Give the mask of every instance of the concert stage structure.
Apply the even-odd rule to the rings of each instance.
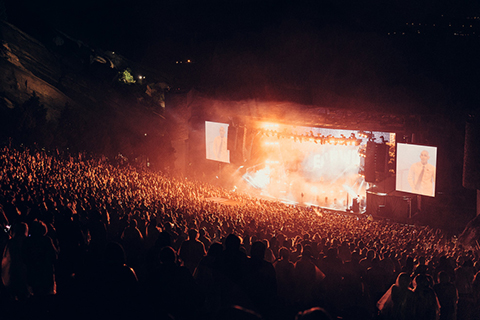
[[[374,192],[375,187],[394,174],[396,139],[396,132],[313,126],[293,125],[287,122],[272,122],[245,118],[239,123],[205,121],[205,129],[204,152],[206,160],[214,163],[218,167],[211,173],[227,188],[252,195],[259,198],[280,201],[291,204],[306,205],[347,212],[362,213],[401,219],[410,216],[411,209],[405,210],[402,201],[397,201],[398,196],[392,195],[382,196],[386,192]]]
[[[176,168],[181,168],[182,175],[189,176],[261,198],[281,201],[293,204],[308,205],[346,212],[355,212],[398,221],[408,221],[433,204],[437,212],[440,208],[434,201],[447,199],[448,193],[438,188],[436,169],[437,165],[437,150],[446,150],[444,146],[437,146],[431,135],[419,131],[421,118],[410,115],[389,115],[380,113],[299,106],[294,104],[252,101],[221,101],[187,95],[186,103],[177,103],[179,109],[175,110],[175,127],[171,134],[179,138],[172,144],[177,152]],[[427,172],[421,175],[412,169],[414,164],[422,163],[421,154],[427,151]],[[445,167],[452,165],[443,162],[440,179],[453,176],[452,170],[446,173]],[[448,141],[441,131],[435,137],[439,145]],[[422,189],[415,189],[422,184]]]

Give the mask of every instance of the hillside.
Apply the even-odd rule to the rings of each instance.
[[[53,30],[49,31],[50,41],[44,43],[30,36],[14,26],[4,21],[0,21],[0,67],[3,71],[0,75],[0,115],[2,127],[0,134],[0,140],[4,142],[11,138],[17,143],[35,143],[49,147],[68,147],[75,151],[92,151],[114,156],[121,152],[130,157],[145,156],[153,156],[145,152],[145,144],[153,143],[157,145],[163,143],[164,122],[164,92],[169,87],[160,73],[161,81],[155,79],[158,73],[149,73],[143,68],[118,54],[91,47],[60,32]]]

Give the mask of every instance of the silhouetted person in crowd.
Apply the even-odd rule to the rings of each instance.
[[[325,256],[319,263],[322,271],[325,275],[324,283],[325,289],[327,293],[326,298],[330,308],[338,310],[342,301],[341,294],[342,281],[344,270],[344,266],[342,260],[338,256],[338,249],[335,247],[328,249]]]
[[[283,247],[279,251],[279,257],[274,264],[275,272],[276,270],[277,286],[278,290],[277,290],[280,301],[285,305],[291,305],[293,301],[293,295],[292,288],[294,288],[294,269],[295,267],[293,263],[289,260],[290,252],[287,248]]]
[[[309,246],[308,246],[303,249],[302,255],[295,264],[294,274],[295,276],[294,298],[296,305],[302,309],[305,309],[313,305],[317,304],[321,297],[321,293],[323,282],[325,275],[315,264]]]
[[[213,320],[263,320],[262,316],[255,312],[251,310],[237,305],[226,307],[218,311]]]
[[[55,271],[54,267],[57,257],[57,251],[51,239],[47,236],[47,229],[45,224],[41,221],[35,220],[29,224],[29,228],[30,236],[25,239],[23,245],[24,260],[27,268],[27,280],[32,292],[36,296],[42,296],[55,294],[56,290]]]
[[[472,283],[473,303],[474,307],[471,314],[472,314],[472,320],[480,320],[480,271],[478,271],[475,275]]]
[[[252,244],[250,257],[247,261],[246,268],[246,274],[244,282],[244,286],[248,295],[254,304],[256,310],[265,317],[268,318],[272,317],[277,303],[277,285],[275,269],[271,263],[265,260],[266,245],[261,241],[257,241]]]
[[[208,250],[209,247],[212,242],[208,236],[206,231],[205,228],[200,228],[199,231],[199,236],[198,240],[202,242],[204,244],[205,250]]]
[[[439,318],[440,305],[435,292],[432,287],[433,285],[433,281],[430,276],[421,274],[419,274],[414,278],[413,283],[413,289],[412,304],[410,305],[412,312],[412,320],[435,320]]]
[[[294,264],[302,254],[302,249],[303,251],[302,245],[301,243],[297,243],[295,246],[295,250],[291,252],[290,257],[291,257],[290,259]]]
[[[455,269],[452,265],[447,257],[448,256],[442,255],[439,259],[438,264],[435,269],[434,273],[434,277],[438,277],[438,274],[442,271],[446,272],[449,277],[450,281],[454,282],[455,276]]]
[[[23,249],[25,241],[28,235],[28,224],[21,222],[13,225],[11,230],[12,238],[7,243],[3,253],[1,274],[3,284],[7,289],[10,296],[15,300],[25,300],[30,296],[30,292],[27,281],[27,268],[25,262],[24,263]]]
[[[350,249],[347,242],[345,241],[343,241],[341,245],[338,249],[338,256],[343,262],[350,261],[351,259],[351,254]]]
[[[149,222],[146,227],[145,242],[145,246],[146,250],[148,250],[155,245],[155,243],[157,240],[160,234],[160,230],[159,230],[157,222],[156,217],[152,215],[150,218]]]
[[[300,312],[295,316],[295,320],[332,320],[332,318],[328,312],[324,309],[319,307],[314,307]]]
[[[366,286],[364,283],[362,278],[363,274],[361,266],[359,265],[360,257],[358,251],[354,251],[351,255],[350,260],[345,261],[344,265],[344,269],[342,285],[342,302],[343,308],[347,308],[356,306],[365,305],[365,292],[364,290]]]
[[[450,280],[448,273],[442,270],[438,275],[438,283],[434,285],[434,289],[438,298],[441,307],[440,312],[440,320],[457,320],[457,312],[458,292],[454,284]]]
[[[147,277],[145,281],[145,288],[148,299],[152,305],[157,307],[163,312],[173,315],[176,320],[190,320],[198,313],[202,306],[203,302],[203,296],[198,286],[187,268],[177,264],[177,257],[175,251],[170,247],[165,247],[160,250],[158,257],[157,269],[152,271]]]
[[[178,236],[179,235],[175,232],[173,223],[169,222],[165,222],[163,227],[163,231],[169,234],[172,239],[176,239]]]
[[[472,270],[472,264],[466,261],[455,269],[455,285],[457,289],[458,293],[457,315],[459,319],[467,319],[470,317],[472,309],[474,308],[473,303],[472,295],[473,295],[472,287],[472,283],[474,278],[474,274]]]
[[[374,258],[371,263],[371,267],[368,268],[365,278],[369,295],[372,302],[372,307],[374,307],[375,303],[379,300],[388,287],[388,277],[385,271],[382,267],[378,258]]]
[[[107,245],[107,231],[105,223],[101,219],[101,214],[95,210],[88,215],[87,228],[90,239],[88,246],[89,255],[91,259],[100,259],[103,255]]]
[[[199,285],[205,297],[205,303],[204,305],[205,313],[212,314],[220,309],[221,302],[220,301],[220,296],[221,292],[220,283],[218,280],[219,264],[218,260],[223,250],[222,244],[215,242],[210,245],[210,246],[206,256],[202,258],[193,275],[194,278]]]
[[[83,316],[96,318],[115,317],[128,318],[134,316],[136,306],[139,300],[138,279],[134,270],[126,264],[126,257],[125,252],[121,244],[114,242],[109,242],[106,247],[103,258],[94,268],[90,270],[87,276],[80,279],[83,291],[81,296]]]
[[[414,261],[413,257],[409,256],[407,256],[405,263],[402,267],[401,272],[404,272],[410,275],[411,274],[413,273],[414,269]]]
[[[181,244],[179,251],[179,255],[183,262],[184,262],[184,266],[188,268],[193,276],[195,269],[201,260],[205,255],[205,248],[203,243],[198,240],[198,235],[197,230],[193,229],[188,229],[188,239]]]
[[[225,240],[225,249],[218,258],[218,271],[217,276],[220,283],[221,293],[220,291],[221,303],[222,306],[238,305],[252,309],[252,305],[243,287],[243,283],[246,274],[247,256],[244,252],[240,250],[241,244],[241,240],[236,234],[229,234]]]
[[[243,279],[245,275],[245,270],[247,261],[247,257],[245,253],[240,250],[241,241],[239,237],[233,234],[231,234],[226,237],[225,242],[225,249],[220,256],[219,259],[220,272],[225,276],[231,281],[236,284],[240,284]]]
[[[59,218],[55,220],[57,238],[59,244],[58,267],[56,271],[58,287],[69,281],[73,274],[77,273],[83,257],[86,244],[84,235],[79,224],[74,222],[71,210],[65,210]]]
[[[139,266],[140,260],[143,253],[144,247],[144,241],[143,236],[137,226],[137,222],[135,219],[131,219],[128,226],[124,230],[121,236],[123,246],[127,257],[127,261],[129,265],[133,266],[134,268]]]
[[[0,226],[4,226],[10,225],[9,221],[6,215],[2,204],[0,204]]]
[[[166,247],[168,246],[173,247],[173,241],[171,233],[168,232],[164,230],[159,235],[156,241],[154,246],[160,248]]]
[[[375,251],[370,249],[369,251],[368,249],[366,256],[362,259],[361,259],[359,263],[362,268],[363,273],[366,274],[368,268],[372,267],[372,262],[376,255]]]
[[[411,278],[407,273],[400,273],[394,285],[392,285],[377,303],[377,307],[379,311],[380,318],[386,320],[406,320],[410,319],[412,310],[410,310],[410,304],[413,298],[413,292],[410,288]]]

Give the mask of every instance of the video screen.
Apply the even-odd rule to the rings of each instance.
[[[367,184],[365,180],[364,169],[367,142],[371,141],[381,144],[395,145],[395,134],[386,132],[364,132],[357,130],[346,130],[325,128],[292,126],[277,124],[265,124],[255,136],[250,161],[245,166],[242,178],[256,195],[291,202],[301,203],[340,210],[348,209],[358,204],[361,210],[365,208],[365,203]]]
[[[397,143],[397,149],[396,172],[396,190],[421,195],[435,197],[436,166],[437,158],[437,148],[429,146]]]
[[[222,123],[205,121],[205,126],[206,150],[206,158],[210,160],[221,161],[219,162],[230,163],[230,152],[228,149],[228,124]]]

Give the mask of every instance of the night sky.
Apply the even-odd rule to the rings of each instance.
[[[232,80],[231,87],[249,81],[244,73],[255,74],[255,86],[263,86],[263,81],[276,86],[281,78],[291,86],[298,87],[311,86],[312,82],[323,82],[323,75],[335,73],[336,86],[326,88],[337,91],[339,87],[353,88],[358,83],[371,82],[381,91],[386,82],[391,88],[402,86],[410,88],[421,82],[420,92],[430,91],[422,87],[427,82],[432,91],[419,100],[432,100],[429,112],[439,103],[447,105],[458,104],[470,110],[480,103],[476,95],[479,88],[480,76],[477,72],[480,37],[461,43],[447,41],[442,37],[393,39],[387,35],[404,27],[406,23],[435,23],[444,19],[461,20],[467,17],[480,16],[480,6],[476,1],[460,0],[423,0],[392,1],[370,0],[365,1],[337,0],[322,1],[312,0],[289,1],[261,0],[216,0],[202,1],[180,0],[155,1],[149,0],[94,0],[72,1],[48,0],[5,0],[8,21],[29,32],[42,32],[40,26],[53,27],[92,46],[117,52],[133,60],[168,72],[175,62],[189,59],[198,64],[195,72],[209,76],[197,77],[197,82],[210,86],[217,86],[225,81],[223,73],[239,73],[238,82]],[[448,93],[442,102],[437,101],[439,91]],[[346,80],[348,72],[357,78],[356,82]],[[300,74],[299,70],[307,70],[309,74]]]
[[[327,25],[340,25],[353,30],[362,30],[382,33],[410,19],[422,20],[442,14],[462,17],[477,12],[479,6],[468,0],[452,1],[415,0],[389,1],[371,0],[363,1],[341,0],[335,1],[301,0],[297,1],[275,0],[209,0],[205,1],[177,0],[158,1],[150,0],[129,1],[125,0],[89,0],[75,1],[47,0],[43,1],[31,0],[6,0],[9,19],[25,24],[41,20],[67,32],[82,40],[103,43],[109,46],[126,46],[121,42],[132,42],[143,47],[154,41],[162,42],[172,38],[185,46],[185,40],[194,38],[198,41],[223,41],[239,34],[247,35],[260,32],[267,28],[275,28],[285,21],[296,20],[311,24],[319,29]]]

